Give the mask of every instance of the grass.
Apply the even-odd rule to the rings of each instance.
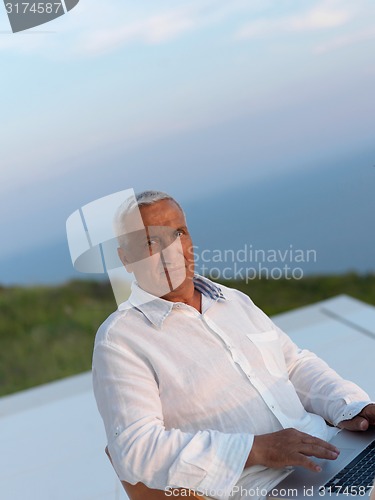
[[[91,368],[91,354],[95,333],[99,325],[116,307],[110,285],[93,282],[76,281],[56,287],[40,287],[26,288],[16,287],[0,289],[0,331],[2,348],[0,352],[0,394],[3,395],[87,370]]]
[[[97,328],[116,307],[111,287],[108,283],[84,281],[73,281],[63,285],[52,287],[0,287],[0,333],[1,337],[0,364],[0,395],[8,394],[91,369],[91,358],[94,339]],[[352,273],[343,275],[315,276],[306,277],[301,280],[253,280],[248,283],[228,280],[225,284],[235,287],[250,295],[254,302],[270,315],[292,309],[343,293],[350,295],[371,304],[375,304],[375,274],[361,275]]]
[[[253,280],[246,283],[243,281],[228,281],[224,283],[230,286],[239,289],[251,297],[254,302],[269,315],[273,315],[326,299],[341,294],[346,294],[368,303],[375,305],[375,274],[359,275],[355,273],[347,273],[349,274],[337,275],[307,276],[300,280]]]

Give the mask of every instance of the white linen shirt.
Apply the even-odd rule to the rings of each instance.
[[[344,380],[311,352],[299,349],[245,294],[222,285],[218,286],[203,277],[195,276],[195,287],[202,292],[202,314],[191,306],[154,297],[133,284],[131,297],[100,326],[96,337],[93,358],[93,385],[98,407],[104,422],[110,455],[119,478],[134,484],[141,481],[151,488],[185,487],[218,499],[241,498],[241,493],[235,494],[236,489],[269,490],[289,473],[290,469],[272,469],[257,465],[243,470],[255,436],[291,427],[327,440],[338,430],[325,424],[326,420],[336,425],[342,420],[352,418],[370,402],[368,395],[353,383]]]

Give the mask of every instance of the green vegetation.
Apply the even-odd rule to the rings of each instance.
[[[115,309],[116,305],[110,285],[96,282],[75,281],[56,287],[38,287],[28,288],[16,287],[0,289],[0,331],[1,339],[0,362],[0,395],[7,394],[90,369],[92,348],[96,330],[103,320]]]
[[[0,287],[0,332],[1,340],[0,361],[0,396],[84,371],[90,369],[93,343],[97,328],[116,307],[111,287],[108,283],[73,281],[64,285],[53,287]],[[343,293],[350,295],[368,303],[375,304],[375,274],[359,275],[352,273],[344,275],[318,276],[305,277],[301,280],[253,280],[248,283],[230,281],[224,283],[239,289],[250,295],[254,302],[270,315],[316,302]]]
[[[342,275],[307,276],[300,280],[251,280],[247,284],[243,281],[228,281],[224,284],[238,289],[249,295],[256,304],[270,316],[316,302],[327,299],[340,294],[346,294],[365,302],[375,305],[375,274],[359,275],[355,273],[350,273]]]

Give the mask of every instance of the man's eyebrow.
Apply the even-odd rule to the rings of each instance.
[[[147,233],[151,232],[152,230],[156,230],[164,228],[166,229],[169,228],[170,230],[187,229],[187,225],[182,225],[178,226],[175,228],[171,225],[172,226],[166,225],[154,225],[150,226],[145,226]]]

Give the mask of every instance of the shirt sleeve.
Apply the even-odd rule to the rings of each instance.
[[[288,371],[289,377],[304,407],[308,411],[322,416],[326,421],[336,425],[341,421],[353,418],[366,406],[372,402],[367,393],[354,383],[344,379],[324,361],[312,352],[305,349],[301,349],[291,340],[289,336],[273,323],[271,319],[249,299],[258,317],[263,320],[263,324],[274,329],[278,332]]]
[[[148,361],[130,350],[107,342],[100,342],[95,345],[93,359],[93,386],[97,404],[105,425],[109,450],[114,467],[120,479],[134,484],[141,482],[152,488],[183,487],[201,491],[227,491],[228,495],[214,497],[217,498],[228,498],[229,492],[239,479],[252,446],[254,436],[250,434],[229,434],[207,429],[194,433],[184,432],[179,429],[165,429],[162,408],[158,390],[157,377]]]
[[[310,351],[298,348],[283,331],[276,327],[280,336],[290,380],[293,384],[302,403],[307,411],[320,415],[327,421],[335,425],[344,420],[352,418],[371,402],[367,393],[354,383],[344,379],[323,360]]]

